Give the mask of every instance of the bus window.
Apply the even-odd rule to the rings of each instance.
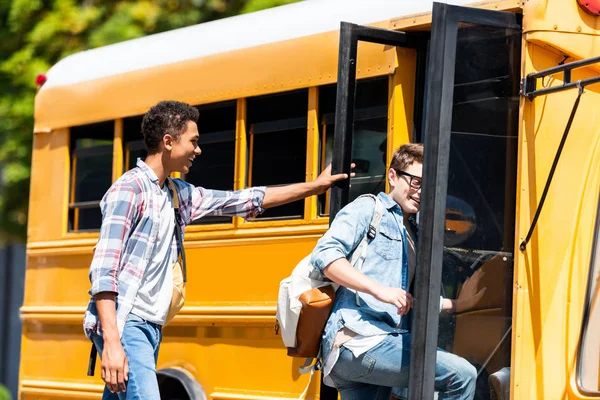
[[[124,158],[124,171],[128,171],[136,166],[138,157],[144,160],[147,155],[141,131],[141,127],[143,116],[140,115],[123,119],[123,136],[124,152],[123,150]]]
[[[600,202],[596,219],[595,237],[588,282],[587,294],[585,306],[578,359],[577,375],[578,379],[578,385],[586,392],[597,396],[600,395],[600,337],[598,333],[600,329],[600,285],[598,284],[600,281]]]
[[[249,130],[249,145],[250,149],[249,160],[248,186],[277,185],[306,181],[307,114],[308,110],[308,90],[299,90],[293,92],[250,98],[247,102],[247,118]],[[264,211],[261,218],[302,218],[304,213],[304,200],[295,202]]]
[[[112,179],[113,144],[114,130],[114,120],[100,123],[74,127],[70,128],[71,173],[68,230],[72,232],[90,231],[99,230],[101,223],[101,215],[99,203],[105,193],[111,185]]]
[[[200,114],[198,122],[199,138],[198,143],[201,149],[201,154],[197,158],[190,170],[185,176],[185,180],[196,186],[201,186],[208,189],[223,190],[234,190],[235,145],[236,101],[224,103],[214,104],[198,107]],[[230,223],[233,218],[224,216],[207,216],[192,222],[196,224]]]
[[[350,203],[361,194],[368,193],[376,194],[385,190],[386,162],[387,130],[388,76],[358,81],[356,89],[353,138],[352,149],[352,161],[357,165],[354,169],[356,176],[351,179],[349,199]],[[335,126],[335,113],[337,84],[320,87],[319,92],[320,150],[321,170],[331,163],[333,144],[333,137]],[[319,215],[326,216],[329,212],[329,191],[325,194],[319,196]]]
[[[478,399],[489,399],[488,376],[510,365],[513,260],[517,151],[519,64],[520,32],[487,26],[465,25],[458,28],[450,150],[442,290],[444,297],[456,299],[457,310],[453,315],[441,313],[438,343],[439,347],[464,357],[478,369]]]

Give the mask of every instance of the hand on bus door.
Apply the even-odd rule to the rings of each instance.
[[[313,181],[281,186],[276,186],[266,187],[265,194],[262,204],[262,208],[266,209],[289,203],[295,201],[300,200],[312,195],[322,194],[336,182],[341,180],[348,179],[348,175],[344,173],[333,175],[331,173],[331,164]],[[350,168],[354,168],[354,163]],[[352,178],[355,174],[351,173]]]
[[[129,370],[128,361],[120,340],[109,342],[105,341],[101,359],[101,374],[102,380],[106,383],[107,387],[112,393],[125,392],[126,390],[126,382],[128,379]]]
[[[349,178],[345,173],[333,175],[331,174],[332,166],[330,163],[313,182],[317,185],[318,190],[316,194],[321,194],[327,191],[335,182]],[[355,165],[353,162],[351,165],[351,169],[355,169]],[[351,172],[351,177],[355,176],[355,172]]]

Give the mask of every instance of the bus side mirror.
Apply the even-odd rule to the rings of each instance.
[[[476,217],[473,208],[463,200],[453,196],[448,196],[447,199],[445,223],[444,245],[451,247],[456,246],[470,238],[477,228]]]

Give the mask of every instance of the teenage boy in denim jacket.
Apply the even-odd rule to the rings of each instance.
[[[142,130],[148,155],[144,161],[138,160],[137,167],[127,172],[110,187],[100,204],[103,216],[99,239],[90,268],[91,296],[84,319],[84,329],[87,337],[93,341],[101,357],[101,376],[106,385],[103,399],[128,399],[161,400],[156,375],[156,363],[162,335],[161,329],[166,320],[172,293],[172,266],[177,256],[173,205],[166,179],[173,172],[187,173],[201,150],[198,144],[199,133],[197,128],[198,110],[184,103],[166,100],[152,107],[143,117]],[[194,186],[179,179],[174,180],[180,203],[180,214],[183,228],[192,221],[208,214],[252,217],[260,214],[263,210],[325,192],[335,181],[346,179],[346,174],[332,175],[329,166],[315,181],[271,188],[259,187],[231,192],[210,190]]]
[[[420,203],[423,151],[422,144],[408,144],[402,146],[395,152],[388,174],[391,190],[389,194],[381,193],[377,196],[383,205],[384,211],[378,231],[369,246],[361,271],[355,270],[348,261],[353,251],[367,232],[376,203],[370,198],[362,197],[344,207],[337,215],[330,228],[318,242],[312,254],[311,261],[323,274],[339,285],[334,306],[323,334],[322,346],[324,383],[339,389],[342,400],[389,400],[393,389],[406,388],[408,384],[411,333],[402,328],[404,319],[414,302],[408,290],[410,277],[407,234],[404,223],[419,210]],[[475,391],[476,370],[467,360],[438,349],[435,376],[435,386],[439,399],[473,399]],[[440,309],[451,310],[454,305],[451,299],[440,299]]]

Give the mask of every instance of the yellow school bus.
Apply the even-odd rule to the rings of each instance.
[[[89,288],[87,273],[102,220],[98,203],[112,182],[144,156],[140,127],[142,115],[157,101],[175,99],[198,106],[201,156],[185,180],[200,186],[225,190],[312,180],[331,159],[335,172],[348,170],[355,161],[357,177],[322,195],[270,210],[254,220],[209,216],[186,228],[188,291],[187,306],[165,330],[157,367],[162,399],[262,400],[298,398],[310,380],[297,371],[303,360],[289,358],[274,328],[278,286],[327,228],[331,216],[360,193],[386,190],[386,169],[394,149],[410,140],[426,143],[423,200],[418,218],[418,269],[412,289],[414,298],[409,399],[432,399],[436,345],[468,359],[478,370],[477,399],[600,399],[600,85],[600,20],[597,0],[453,1],[446,5],[423,0],[310,0],[260,12],[216,21],[75,54],[53,66],[36,98],[23,322],[19,397],[23,399],[99,399],[103,388],[97,365],[95,378],[86,376],[90,345],[83,335],[82,319]],[[321,385],[317,373],[308,387],[307,398],[335,399],[337,395]],[[438,313],[439,294],[456,299],[460,305],[454,314]]]

